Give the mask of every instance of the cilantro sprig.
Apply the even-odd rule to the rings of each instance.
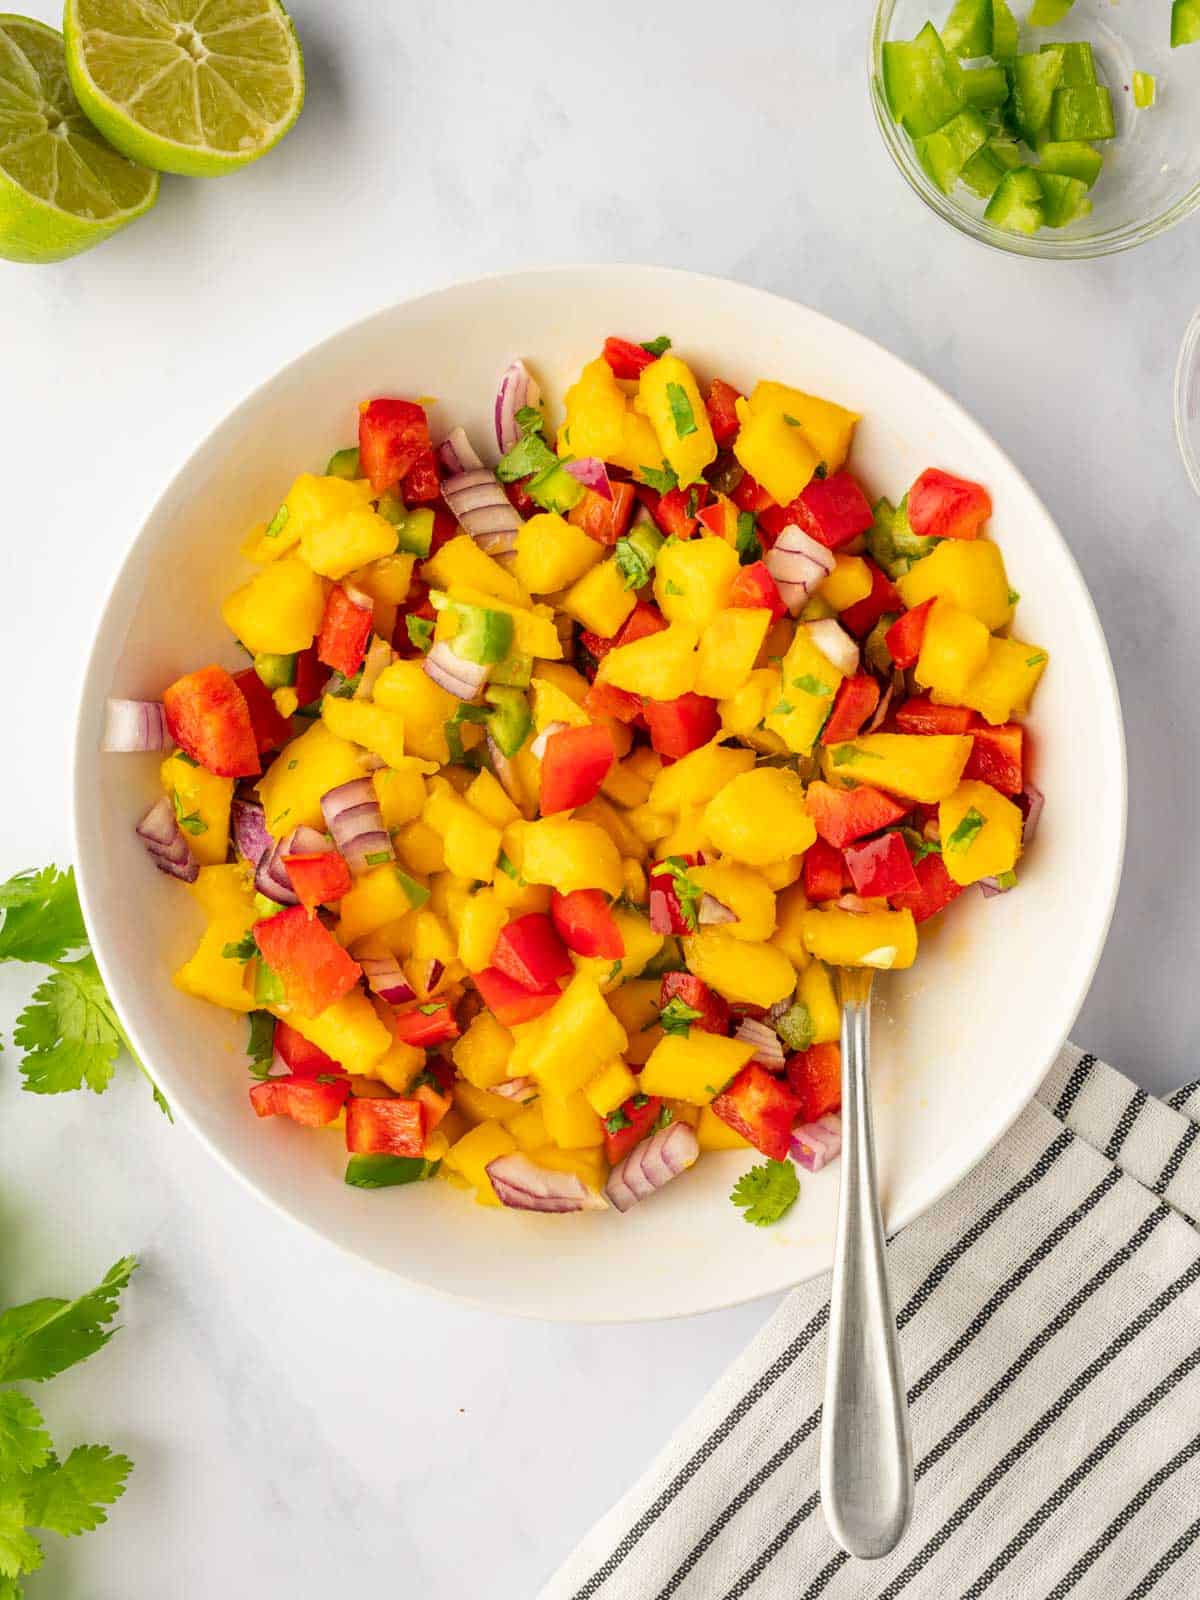
[[[679,906],[681,916],[689,931],[695,932],[698,926],[698,910],[705,891],[688,876],[687,864],[682,857],[672,856],[659,863],[655,870],[670,876]]]
[[[49,1532],[69,1537],[93,1530],[107,1520],[106,1509],[122,1496],[133,1462],[98,1443],[76,1446],[62,1459],[56,1453],[41,1410],[30,1398],[10,1388],[0,1389],[0,1600],[20,1600],[20,1578],[40,1568],[45,1555],[36,1533]],[[137,1265],[129,1256],[117,1262],[98,1286],[75,1300],[44,1298],[0,1312],[0,1383],[46,1381],[97,1353],[113,1336],[119,1297]]]
[[[791,1208],[799,1194],[799,1181],[794,1164],[771,1159],[763,1164],[752,1168],[737,1179],[729,1198],[735,1206],[743,1209],[745,1221],[757,1226],[767,1226],[780,1220]]]
[[[151,1083],[157,1105],[171,1119],[169,1104],[133,1050],[112,1005],[91,952],[78,898],[73,871],[50,866],[18,873],[0,885],[0,961],[21,961],[50,969],[17,1019],[12,1038],[25,1054],[20,1064],[25,1090],[49,1095],[87,1087],[98,1094],[109,1086],[121,1049],[125,1049]]]

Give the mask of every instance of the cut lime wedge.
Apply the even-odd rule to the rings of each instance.
[[[293,127],[303,105],[305,84],[301,51],[290,18],[278,0],[67,0],[63,17],[70,82],[86,114],[119,151],[151,168],[188,176],[221,176],[266,154]]]
[[[21,262],[45,263],[66,258],[97,244],[148,210],[158,197],[158,175],[133,164],[111,148],[85,119],[68,83],[62,36],[40,22],[0,13],[0,257]]]

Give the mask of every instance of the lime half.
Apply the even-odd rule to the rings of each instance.
[[[289,17],[277,0],[67,0],[63,17],[70,82],[86,114],[115,147],[131,159],[158,170],[189,176],[218,177],[263,156],[289,131],[299,115],[305,95],[301,50]]]
[[[0,13],[0,257],[21,262],[43,263],[63,259],[97,244],[148,210],[158,197],[158,175],[133,164],[111,148],[86,120],[68,83],[62,36],[40,22]]]

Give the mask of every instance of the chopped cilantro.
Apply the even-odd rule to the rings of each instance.
[[[298,759],[294,758],[287,763],[287,770],[290,771],[294,770],[298,767],[299,763]]]
[[[539,434],[543,432],[545,424],[545,418],[539,409],[534,406],[527,405],[518,409],[515,415],[517,425],[522,434]]]
[[[827,697],[833,694],[832,687],[809,673],[791,680],[794,687],[811,696],[822,697]]]
[[[239,941],[227,943],[222,947],[222,956],[227,959],[235,960],[244,964],[258,954],[258,948],[252,931],[247,931]]]
[[[174,759],[190,767],[195,768],[199,768],[199,762],[189,754],[182,750],[177,750],[174,754]]]
[[[352,699],[362,680],[363,670],[361,667],[352,677],[348,678],[339,671],[333,672],[325,687],[325,694],[337,698]]]
[[[1015,606],[1021,599],[1020,593],[1010,588],[1007,595],[1007,601],[1010,606]]]
[[[986,819],[976,808],[970,807],[944,844],[944,851],[957,853],[966,850],[985,826]]]
[[[418,1007],[420,1014],[430,1016],[446,1008],[444,1002],[429,1002]]]
[[[736,526],[736,548],[741,565],[748,565],[760,559],[762,555],[762,545],[757,535],[755,514],[748,511],[742,511],[738,514]]]
[[[790,714],[796,709],[793,705],[785,699],[781,699],[768,713],[769,716],[785,716]]]
[[[665,335],[661,335],[652,340],[640,343],[640,347],[648,353],[656,357],[662,356],[672,345],[671,339]]]
[[[643,541],[630,537],[623,537],[617,541],[614,551],[614,560],[618,570],[622,574],[626,589],[639,589],[649,582],[654,568],[657,549],[649,549],[649,541]]]
[[[276,538],[282,533],[289,519],[290,514],[288,506],[285,502],[279,508],[265,530],[265,537],[270,538]]]
[[[179,827],[185,832],[193,836],[197,836],[208,831],[208,825],[201,817],[197,810],[185,815],[180,797],[177,791],[172,791],[172,800]]]
[[[515,880],[519,879],[518,871],[515,865],[505,851],[501,850],[497,860],[497,864],[498,868],[511,878]]]
[[[668,1105],[664,1104],[661,1107],[653,1125],[653,1130],[658,1131],[668,1126],[675,1120],[673,1111]]]
[[[639,1091],[632,1096],[630,1102],[635,1109],[641,1109],[649,1102],[649,1096]]]
[[[996,880],[999,887],[1003,890],[1010,890],[1017,886],[1017,874],[1011,869],[998,875]]]
[[[671,877],[682,917],[689,930],[694,932],[698,925],[698,906],[703,897],[704,891],[688,877],[686,864],[682,857],[673,856],[658,864],[656,872],[665,873]]]
[[[683,588],[672,580],[668,580],[665,585],[665,593],[669,595],[677,596],[681,596],[686,592]]]
[[[364,859],[367,866],[377,866],[386,863],[392,859],[392,854],[390,850],[385,850],[368,853]]]
[[[800,1185],[794,1163],[769,1160],[745,1172],[735,1184],[730,1195],[731,1203],[744,1210],[744,1220],[756,1226],[765,1226],[777,1222],[788,1212],[798,1196]]]
[[[316,1075],[315,1082],[325,1085],[335,1085],[344,1080],[337,1074],[324,1073]]]
[[[864,750],[853,744],[848,743],[833,747],[831,758],[833,767],[852,766],[864,761],[883,759],[877,752]]]
[[[611,982],[619,975],[623,967],[623,962],[620,958],[613,962],[608,973],[606,981]]]
[[[825,480],[828,476],[828,469],[827,465],[824,461],[820,461],[814,471],[814,476],[820,480]]]
[[[412,908],[416,909],[425,904],[430,898],[430,891],[398,867],[394,869],[397,877]]]
[[[661,470],[644,465],[638,469],[642,479],[647,485],[661,494],[666,494],[678,486],[678,477],[668,462],[664,459],[661,465]]]
[[[690,400],[684,388],[676,383],[668,382],[666,386],[666,394],[677,436],[681,439],[698,431],[698,427]]]
[[[658,1021],[666,1034],[688,1036],[691,1023],[700,1019],[703,1013],[687,1004],[675,995],[660,1012]]]
[[[622,1107],[619,1107],[604,1118],[606,1130],[610,1135],[614,1135],[623,1129],[631,1125],[631,1119]]]
[[[1048,658],[1047,652],[1039,650],[1025,660],[1025,666],[1031,668],[1045,662]]]
[[[941,845],[939,841],[925,838],[922,834],[911,828],[902,827],[899,830],[908,848],[912,860],[915,864],[932,854],[941,854]]]
[[[427,652],[432,644],[434,625],[433,619],[420,617],[410,614],[405,616],[405,627],[410,644],[423,652]]]
[[[275,1018],[266,1010],[254,1010],[248,1015],[249,1031],[246,1048],[250,1061],[251,1076],[261,1080],[269,1076],[274,1054]]]
[[[783,419],[787,425],[796,428],[802,428],[801,422],[790,414],[784,413]]]

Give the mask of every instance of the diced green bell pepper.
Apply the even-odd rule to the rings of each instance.
[[[525,484],[525,492],[533,501],[547,511],[564,515],[576,506],[583,498],[586,491],[585,486],[567,471],[564,464],[557,463]]]
[[[1040,137],[1050,129],[1054,99],[1061,78],[1062,54],[1053,48],[1049,50],[1019,54],[1010,65],[1013,119],[1020,135],[1030,146],[1036,146]]]
[[[651,521],[634,523],[626,535],[617,542],[614,551],[614,560],[624,579],[626,588],[639,589],[649,581],[655,567],[658,554],[665,541]]]
[[[1043,27],[1055,25],[1065,17],[1072,8],[1075,0],[1035,0],[1027,20],[1030,27]]]
[[[1200,0],[1173,0],[1171,19],[1171,47],[1175,48],[1200,41]]]
[[[886,635],[900,614],[889,612],[881,616],[868,635],[863,647],[864,659],[872,671],[883,677],[892,672],[894,664],[891,652],[886,641]]]
[[[458,630],[450,641],[452,650],[462,659],[478,665],[489,665],[503,661],[509,654],[513,642],[514,626],[512,616],[508,613],[472,604],[453,601],[443,592],[431,590],[430,601],[436,610],[450,608],[458,618]]]
[[[1010,94],[1007,74],[1001,65],[992,65],[965,69],[963,75],[964,92],[968,105],[983,110],[995,109],[1004,104]]]
[[[909,523],[907,512],[907,495],[894,510],[886,500],[879,501],[874,508],[874,523],[865,536],[869,554],[893,581],[907,573],[915,562],[930,554],[939,541],[932,537],[915,535]]]
[[[1089,188],[1093,186],[1103,166],[1103,155],[1084,141],[1067,141],[1063,142],[1047,141],[1038,149],[1041,173],[1059,174],[1079,179]]]
[[[797,1000],[774,1022],[775,1030],[783,1044],[791,1051],[805,1051],[811,1047],[815,1030],[812,1017],[807,1005]]]
[[[1154,106],[1156,95],[1156,79],[1154,75],[1135,70],[1132,76],[1133,97],[1135,106],[1140,109],[1148,109]]]
[[[1060,78],[1060,87],[1086,87],[1098,83],[1093,50],[1090,43],[1085,41],[1048,44],[1040,46],[1042,52],[1059,52],[1062,62],[1062,70]]]
[[[1044,201],[1044,224],[1052,228],[1061,228],[1080,217],[1089,214],[1092,208],[1087,195],[1087,185],[1080,179],[1065,175],[1050,173],[1043,170],[1038,174]]]
[[[286,999],[283,981],[260,956],[255,962],[254,987],[254,999],[257,1007],[267,1007],[281,1003]],[[270,915],[275,914],[282,908],[272,902]]]
[[[439,1169],[440,1161],[431,1161],[421,1157],[400,1157],[384,1153],[351,1155],[346,1168],[344,1181],[347,1185],[364,1189],[375,1189],[409,1184],[433,1177]]]
[[[993,34],[991,52],[992,56],[999,61],[1009,61],[1017,55],[1019,38],[1018,25],[1014,15],[1006,0],[993,0]]]
[[[963,107],[962,69],[946,50],[936,29],[930,21],[913,41],[886,41],[881,52],[884,93],[893,116],[913,138],[923,137],[941,127]]]
[[[291,686],[295,683],[296,667],[296,654],[260,653],[254,657],[254,670],[265,686],[272,690]]]
[[[1045,204],[1038,173],[1028,166],[1021,166],[1007,173],[993,195],[984,214],[985,220],[1004,230],[1030,235],[1034,234],[1044,222]]]
[[[513,652],[493,668],[489,681],[493,685],[507,686],[524,689],[529,687],[532,676],[533,660],[531,656]]]
[[[417,507],[403,511],[402,517],[396,524],[398,550],[424,559],[430,555],[435,521],[434,511],[427,507]]]
[[[973,156],[964,168],[962,176],[965,183],[983,199],[989,199],[1007,171],[1021,164],[1021,158],[1017,146],[1009,140],[991,139],[986,147]]]
[[[324,475],[348,479],[357,479],[360,475],[359,451],[357,447],[348,447],[336,451],[330,458]]]
[[[1102,140],[1114,137],[1116,132],[1111,96],[1107,87],[1098,84],[1086,87],[1060,88],[1054,94],[1049,132],[1052,140],[1059,141],[1086,140]]]
[[[915,141],[914,146],[918,159],[934,183],[946,194],[952,193],[965,165],[987,142],[988,129],[980,113],[971,107],[955,115],[940,129]]]
[[[993,25],[993,0],[957,0],[941,32],[944,45],[951,54],[961,59],[971,59],[992,55]]]
[[[487,717],[488,730],[503,755],[511,757],[519,751],[532,729],[532,716],[527,698],[520,689],[502,686],[490,687],[484,693],[490,710]]]

